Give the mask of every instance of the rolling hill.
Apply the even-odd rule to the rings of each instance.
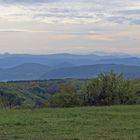
[[[112,70],[118,73],[123,73],[126,78],[130,78],[134,79],[136,78],[140,78],[140,59],[139,57],[135,57],[123,55],[104,55],[106,56],[91,54],[85,55],[69,54],[65,53],[61,54],[36,55],[24,54],[10,54],[6,53],[8,54],[0,54],[0,81],[14,81],[25,80],[54,79],[77,78],[79,79],[84,78],[84,79],[96,77],[96,75],[102,72],[108,72]]]
[[[61,64],[61,66],[53,67],[51,67],[44,65],[36,63],[25,63],[12,68],[2,69],[0,69],[0,81],[18,81],[35,80],[39,80],[58,79],[65,79],[69,78],[72,79],[88,79],[96,77],[98,74],[102,73],[106,73],[111,71],[111,70],[117,73],[121,73],[123,74],[125,78],[132,79],[136,79],[140,78],[140,67],[138,66],[132,66],[117,64],[105,64],[89,65],[75,66],[65,63]]]
[[[0,81],[10,81],[25,80],[35,80],[37,79],[44,74],[50,69],[50,67],[43,65],[35,63],[27,63],[11,68],[5,69],[1,69],[0,72]]]
[[[99,65],[80,66],[76,67],[62,68],[56,69],[49,71],[40,78],[43,79],[64,79],[68,78],[77,79],[84,79],[96,77],[98,74],[103,72],[104,73],[111,71],[111,70],[117,72],[117,73],[121,73],[123,74],[125,78],[131,79],[140,78],[140,67],[138,66],[129,66],[123,65],[107,64],[97,64]]]

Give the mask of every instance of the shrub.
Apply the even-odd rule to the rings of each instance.
[[[123,78],[121,74],[117,74],[113,72],[112,72],[105,74],[101,74],[94,80],[89,83],[87,87],[87,91],[85,95],[85,103],[88,105],[105,105],[122,104],[133,104],[135,101],[135,96],[132,92],[132,87],[131,83]]]
[[[58,93],[49,98],[48,102],[48,106],[51,107],[68,107],[79,106],[80,104],[80,99],[78,95],[79,94],[73,93]]]

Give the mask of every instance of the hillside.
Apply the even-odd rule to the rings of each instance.
[[[35,104],[40,104],[41,107],[45,101],[46,102],[49,97],[58,93],[59,93],[62,88],[63,84],[64,86],[63,88],[69,89],[69,85],[71,91],[74,87],[74,89],[76,93],[81,94],[86,93],[86,87],[90,80],[50,80],[46,81],[24,81],[12,82],[0,82],[0,103],[3,96],[5,100],[9,99],[11,102],[13,99],[13,104],[16,100],[16,105],[14,106],[25,107],[33,107],[37,105]],[[138,94],[139,97],[140,91],[140,80],[131,80],[131,82],[133,86],[133,90],[134,94]],[[1,104],[0,104],[0,108],[2,107]],[[71,87],[72,84],[72,89]]]
[[[34,63],[26,63],[15,67],[6,69],[1,69],[0,72],[0,81],[10,81],[25,80],[34,80],[39,79],[39,77],[46,73],[50,68],[50,67],[40,64]]]
[[[19,106],[26,107],[32,107],[37,103],[42,103],[47,100],[50,96],[55,94],[59,92],[60,88],[60,86],[66,82],[68,82],[68,80],[50,80],[46,81],[27,81],[21,82],[23,81],[13,82],[0,82],[0,99],[3,97],[13,99],[14,102],[16,100],[20,102]],[[76,90],[79,90],[79,88],[83,88],[86,82],[87,81],[79,80],[74,80],[75,85],[77,85],[78,89]],[[0,109],[1,107],[1,100],[0,101]]]
[[[133,79],[137,78],[136,79],[140,78],[140,67],[136,66],[117,65],[113,64],[99,64],[97,65],[81,66],[65,68],[61,68],[52,70],[47,72],[46,74],[41,77],[41,79],[62,79],[69,78],[80,79],[84,79],[96,77],[99,73],[106,73],[112,70],[118,73],[122,73],[123,74],[125,78]]]
[[[85,79],[94,77],[101,72],[107,72],[111,70],[113,70],[118,73],[123,73],[126,79],[127,78],[133,79],[137,78],[140,78],[140,57],[136,57],[123,54],[111,54],[105,55],[89,54],[85,55],[79,54],[70,54],[66,53],[56,54],[41,55],[19,54],[11,54],[8,53],[4,54],[0,54],[0,81],[9,81],[30,80],[44,80],[51,79],[78,78],[83,78]]]
[[[110,71],[113,70],[114,72],[121,73],[123,74],[125,78],[132,79],[139,79],[140,77],[140,66],[132,66],[116,64],[103,64],[91,65],[87,65],[75,66],[70,63],[61,63],[61,65],[57,65],[52,67],[45,65],[37,63],[25,63],[11,68],[1,69],[0,70],[0,81],[13,81],[39,80],[58,79],[65,79],[69,78],[74,79],[87,79],[96,77],[99,73],[105,73]]]

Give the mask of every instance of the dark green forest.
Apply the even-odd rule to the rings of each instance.
[[[113,72],[112,72],[104,74],[104,73],[98,75],[97,78],[84,80],[71,80],[73,79],[59,80],[37,81],[28,81],[6,82],[1,82],[0,85],[0,107],[3,108],[31,108],[54,107],[64,107],[87,106],[101,106],[108,105],[131,104],[139,104],[140,102],[140,80],[127,80],[123,78],[123,75],[117,74]]]

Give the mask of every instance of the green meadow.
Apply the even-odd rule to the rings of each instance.
[[[56,108],[34,109],[22,109],[0,110],[0,140],[140,140],[140,105],[132,105],[130,106],[117,106],[95,107],[87,107],[65,108]]]

